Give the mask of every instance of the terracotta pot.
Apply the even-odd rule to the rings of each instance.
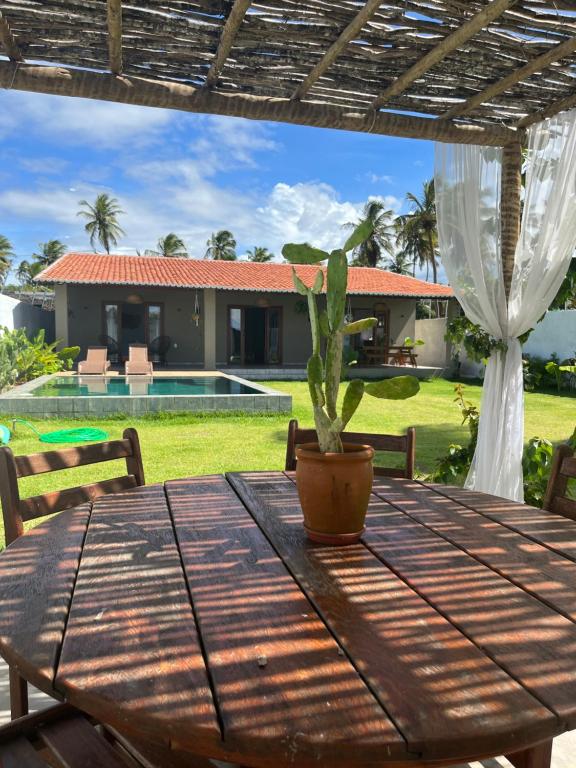
[[[321,453],[317,442],[300,445],[296,450],[297,461],[296,482],[304,518],[305,528],[309,538],[317,542],[334,545],[351,544],[357,542],[362,534],[373,481],[373,449],[367,445],[344,444],[344,453]]]

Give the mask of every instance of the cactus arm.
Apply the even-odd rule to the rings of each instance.
[[[307,295],[309,315],[312,337],[313,350],[312,351],[313,355],[319,356],[320,352],[321,332],[317,305],[316,296],[311,290],[307,290]]]
[[[325,379],[326,408],[329,417],[333,420],[337,418],[337,401],[340,382],[342,363],[343,337],[342,333],[338,331],[332,333],[328,339],[326,348]]]
[[[328,261],[327,274],[327,310],[331,331],[334,332],[340,331],[344,319],[348,270],[348,266],[345,252],[342,250],[336,250],[331,253]]]
[[[365,220],[358,225],[354,230],[343,246],[343,251],[347,252],[359,246],[372,235],[374,226],[370,220]]]
[[[358,333],[376,326],[378,322],[376,318],[364,318],[354,322],[344,325],[342,332],[346,335],[350,335]]]
[[[323,388],[323,361],[319,354],[313,354],[309,359],[307,365],[307,376],[310,394],[313,405],[322,408],[325,404],[325,398]]]
[[[339,433],[331,429],[332,423],[323,408],[314,405],[313,410],[320,451],[323,453],[331,452],[342,453],[343,449],[341,439]]]
[[[321,332],[324,337],[328,338],[330,334],[330,329],[328,317],[326,310],[322,310],[319,316],[319,320],[320,328]]]
[[[399,376],[379,381],[371,382],[365,385],[365,390],[366,394],[382,399],[406,399],[411,397],[418,393],[420,387],[418,379],[413,376],[408,375],[404,376]]]
[[[314,264],[326,260],[330,255],[326,252],[312,247],[306,243],[302,244],[286,244],[282,249],[282,254],[286,260],[293,264]]]
[[[358,379],[355,379],[350,381],[345,393],[342,408],[342,414],[341,418],[342,424],[342,429],[344,429],[353,416],[359,406],[364,394],[365,387],[364,382]]]

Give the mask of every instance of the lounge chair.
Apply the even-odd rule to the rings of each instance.
[[[78,364],[78,373],[82,374],[105,375],[110,366],[110,362],[107,358],[107,347],[89,347],[87,351],[86,360],[82,361]]]
[[[129,359],[126,363],[125,368],[126,375],[153,375],[153,366],[148,357],[148,351],[146,346],[129,346]]]

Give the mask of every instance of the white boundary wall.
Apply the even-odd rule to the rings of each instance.
[[[544,318],[535,328],[523,348],[523,353],[547,359],[554,353],[561,359],[570,358],[576,356],[576,310],[556,310],[547,313]]]

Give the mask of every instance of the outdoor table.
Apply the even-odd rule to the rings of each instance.
[[[342,767],[441,764],[511,753],[516,766],[547,766],[551,738],[576,726],[576,522],[502,499],[454,488],[398,479],[376,478],[365,533],[360,544],[333,549],[306,540],[293,476],[289,473],[262,472],[180,479],[104,497],[52,517],[24,535],[0,555],[0,652],[27,680],[54,697],[69,702],[120,731],[179,754],[179,750],[253,766]],[[528,761],[525,749],[543,743]]]

